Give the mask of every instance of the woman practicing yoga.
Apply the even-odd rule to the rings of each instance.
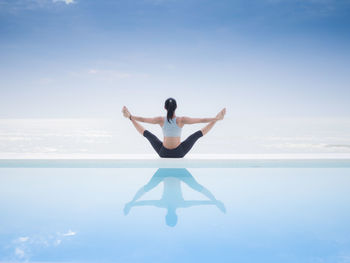
[[[215,125],[216,121],[223,119],[226,112],[226,108],[222,109],[216,116],[215,118],[204,118],[176,117],[175,112],[177,104],[174,98],[168,98],[165,102],[164,108],[167,110],[167,116],[165,117],[144,118],[131,115],[128,109],[124,106],[122,110],[124,117],[129,118],[137,130],[139,132],[148,139],[154,149],[161,158],[183,158],[189,151],[197,140],[208,132]],[[194,124],[197,123],[208,123],[205,127],[197,131],[188,137],[185,141],[181,142],[181,133],[182,129],[185,124]],[[164,141],[162,142],[153,134],[142,126],[137,121],[154,124],[158,124],[162,127],[164,136]]]

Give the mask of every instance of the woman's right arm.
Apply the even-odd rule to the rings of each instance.
[[[196,118],[186,117],[182,117],[182,123],[187,124],[205,123],[207,123],[213,121],[218,119],[216,118]]]
[[[164,117],[158,116],[160,117],[149,118],[136,116],[132,115],[132,119],[138,121],[147,123],[156,124],[160,124],[162,122],[163,118]]]

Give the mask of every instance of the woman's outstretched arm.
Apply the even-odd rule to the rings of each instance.
[[[194,118],[188,117],[184,116],[186,117],[182,117],[182,121],[184,124],[188,124],[205,123],[211,122],[218,119],[216,117],[214,118]]]
[[[206,123],[215,121],[222,120],[224,116],[226,113],[226,108],[224,108],[215,116],[217,117],[211,118],[193,118],[187,117],[185,116],[181,118],[183,124],[189,124],[202,123]]]
[[[143,117],[135,116],[130,113],[126,106],[123,106],[122,110],[124,117],[129,118],[131,119],[129,120],[144,122],[154,124],[161,124],[162,120],[162,117],[147,118]]]
[[[162,117],[159,116],[159,117],[150,118],[142,117],[131,115],[131,118],[134,120],[147,123],[156,124],[160,124],[162,121]]]

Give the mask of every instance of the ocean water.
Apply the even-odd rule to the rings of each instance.
[[[350,262],[350,167],[306,167],[176,168],[82,168],[0,168],[0,262],[188,262],[333,262]]]
[[[250,118],[228,115],[223,121],[216,124],[212,130],[195,144],[190,153],[199,154],[305,154],[333,153],[350,154],[350,118],[344,118],[265,118]],[[0,158],[25,154],[33,155],[42,154],[47,157],[64,154],[89,154],[101,155],[122,154],[153,154],[157,156],[149,141],[137,132],[133,125],[120,115],[112,119],[39,119],[0,119]],[[182,133],[182,141],[207,124],[200,124],[186,125]],[[145,128],[149,130],[163,141],[161,126],[143,123]]]

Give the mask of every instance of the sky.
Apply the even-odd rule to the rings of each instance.
[[[196,117],[214,117],[223,107],[227,108],[225,129],[227,137],[235,127],[261,120],[307,119],[313,125],[319,120],[342,120],[347,128],[340,130],[335,125],[333,132],[349,133],[350,111],[349,102],[350,64],[350,2],[346,0],[271,0],[251,1],[146,0],[122,1],[57,0],[0,0],[0,119],[63,119],[78,118],[113,119],[121,124],[125,124],[120,112],[123,105],[127,106],[134,115],[152,117],[166,114],[163,108],[165,98],[174,97],[178,103],[177,116],[184,115]]]

